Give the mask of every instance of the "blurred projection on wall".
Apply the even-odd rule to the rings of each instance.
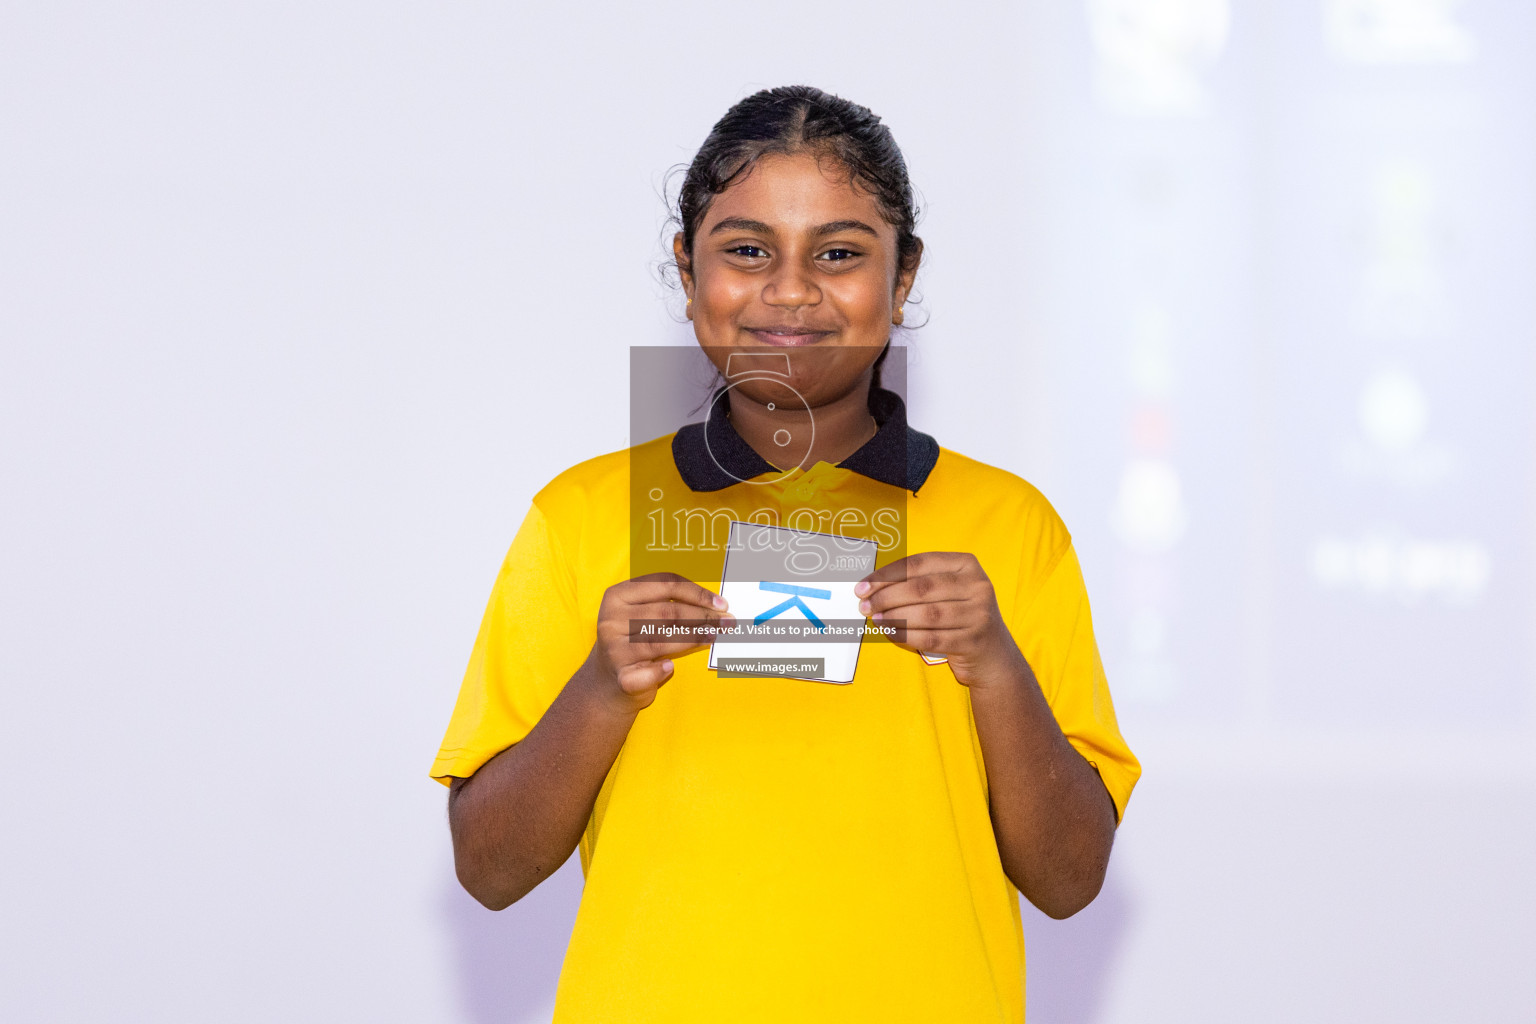
[[[1329,53],[1343,63],[1376,64],[1424,64],[1469,62],[1476,56],[1475,38],[1457,19],[1458,10],[1464,6],[1462,0],[1324,0],[1325,36]]]
[[[1127,547],[1142,553],[1161,553],[1171,550],[1184,534],[1186,517],[1178,474],[1167,461],[1159,459],[1135,459],[1122,470],[1112,522],[1115,534]]]
[[[1424,435],[1427,422],[1427,406],[1423,391],[1414,377],[1404,371],[1392,369],[1379,372],[1368,381],[1360,397],[1358,412],[1360,424],[1367,438],[1379,448],[1390,451],[1404,451],[1412,448]]]
[[[1173,437],[1171,398],[1175,376],[1171,357],[1172,321],[1166,309],[1148,301],[1135,310],[1130,323],[1128,357],[1125,364],[1132,391],[1129,440],[1130,458],[1122,471],[1110,522],[1117,537],[1130,549],[1144,553],[1161,553],[1170,550],[1184,533],[1185,513],[1179,476],[1169,461]]]
[[[1346,477],[1386,483],[1412,489],[1419,489],[1444,481],[1455,467],[1455,451],[1448,443],[1434,438],[1430,431],[1429,404],[1420,379],[1401,367],[1388,366],[1375,370],[1362,385],[1357,401],[1356,418],[1359,435],[1345,442],[1339,458]]]
[[[1172,332],[1171,319],[1165,309],[1154,305],[1146,305],[1137,311],[1132,326],[1130,343],[1129,372],[1133,393],[1140,399],[1163,403],[1170,398],[1173,387],[1173,369],[1170,344]]]
[[[1351,590],[1377,598],[1394,599],[1407,606],[1429,601],[1462,606],[1475,604],[1487,588],[1492,561],[1485,545],[1468,539],[1433,540],[1419,539],[1383,531],[1370,533],[1356,539],[1323,538],[1312,549],[1310,561],[1311,575],[1319,586],[1328,590]]]
[[[1126,637],[1129,647],[1127,659],[1121,664],[1125,688],[1130,698],[1154,704],[1171,698],[1176,693],[1176,672],[1166,650],[1167,626],[1177,604],[1177,573],[1169,554],[1184,534],[1185,514],[1179,475],[1165,459],[1141,458],[1130,461],[1122,472],[1111,524],[1118,538],[1133,554],[1122,562],[1121,592],[1128,614]]]
[[[1445,335],[1450,325],[1440,254],[1450,230],[1436,218],[1437,192],[1435,182],[1427,167],[1415,160],[1390,160],[1380,166],[1370,186],[1371,223],[1366,256],[1355,313],[1356,325],[1366,336],[1408,338]]]
[[[1095,60],[1095,82],[1098,101],[1113,112],[1144,116],[1185,116],[1202,113],[1207,108],[1207,94],[1201,77],[1207,67],[1226,48],[1229,26],[1228,0],[1087,0],[1087,13]]]
[[[1123,365],[1130,387],[1128,454],[1109,515],[1112,532],[1132,556],[1123,562],[1121,593],[1126,611],[1124,659],[1120,660],[1120,680],[1128,698],[1145,703],[1163,703],[1177,695],[1177,672],[1169,653],[1168,636],[1177,601],[1178,570],[1170,554],[1184,535],[1187,519],[1181,477],[1172,464],[1174,429],[1172,400],[1175,382],[1172,349],[1174,327],[1168,310],[1154,301],[1143,301],[1130,316],[1126,356]]]
[[[1119,667],[1115,685],[1137,703],[1156,705],[1165,703],[1178,695],[1176,670],[1166,651],[1167,632],[1165,615],[1152,607],[1142,607],[1132,611],[1127,621],[1128,656]]]

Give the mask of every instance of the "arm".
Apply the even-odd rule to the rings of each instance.
[[[970,684],[972,706],[986,767],[991,815],[1004,869],[1014,883],[1035,906],[1053,918],[1066,918],[1085,908],[1097,895],[1105,878],[1116,825],[1114,804],[1096,770],[1072,747],[1060,729],[1027,662],[1014,645],[1017,666]]]
[[[457,877],[466,890],[488,908],[497,911],[511,905],[556,871],[576,848],[600,788],[623,743],[637,713],[611,698],[590,655],[525,738],[492,758],[469,779],[453,779],[449,799],[449,815]]]
[[[925,553],[889,564],[859,585],[866,615],[906,621],[905,647],[946,655],[957,681],[968,687],[987,776],[990,812],[1004,872],[1031,903],[1053,918],[1070,917],[1094,900],[1105,877],[1116,824],[1114,804],[1095,769],[1070,745],[1057,723],[1031,669],[1002,620],[990,582],[973,556],[959,553]]]
[[[449,813],[457,877],[466,890],[489,909],[500,910],[517,901],[562,865],[577,846],[600,789],[638,714],[654,700],[656,689],[673,674],[672,656],[698,646],[696,641],[651,643],[630,640],[632,620],[685,619],[719,622],[723,600],[703,588],[670,574],[658,574],[615,585],[604,596],[593,650],[524,739],[494,756],[468,779],[453,779],[449,797]]]

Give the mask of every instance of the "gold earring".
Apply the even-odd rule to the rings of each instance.
[[[901,325],[904,318],[904,305],[900,307],[899,306],[893,318],[893,323],[897,325]]]

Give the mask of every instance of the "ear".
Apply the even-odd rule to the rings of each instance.
[[[893,306],[898,309],[904,304],[911,292],[922,256],[923,250],[923,243],[921,239],[914,239],[917,248],[910,259],[908,267],[904,269],[898,269],[893,291]]]
[[[680,231],[674,234],[673,245],[674,258],[678,271],[680,280],[687,299],[687,307],[685,312],[689,320],[693,319],[691,307],[694,296],[694,281],[690,260],[684,248],[684,234]]]

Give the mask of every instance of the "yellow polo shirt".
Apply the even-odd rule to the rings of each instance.
[[[707,649],[677,657],[675,675],[639,715],[600,792],[579,849],[586,883],[556,995],[555,1024],[725,1022],[1021,1022],[1024,1017],[1024,951],[1017,891],[1002,870],[988,812],[986,775],[967,690],[949,671],[893,644],[865,640],[851,685],[783,678],[720,678],[706,667]],[[630,577],[631,477],[726,509],[858,500],[851,492],[892,486],[827,463],[704,492],[689,491],[668,437],[578,464],[539,491],[500,568],[432,777],[465,777],[529,732],[589,652],[603,590]],[[1066,527],[1040,492],[1019,477],[934,445],[932,463],[905,501],[907,552],[971,551],[992,581],[1002,613],[1070,743],[1096,767],[1121,815],[1141,768],[1119,733],[1094,635],[1080,566]],[[713,551],[713,570],[690,575],[716,590],[723,551]]]

